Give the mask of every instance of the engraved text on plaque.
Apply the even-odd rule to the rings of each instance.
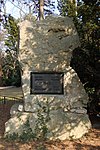
[[[64,74],[63,73],[59,73],[58,71],[58,73],[52,72],[46,73],[48,72],[38,72],[40,73],[36,72],[31,72],[31,94],[63,94],[63,78]]]

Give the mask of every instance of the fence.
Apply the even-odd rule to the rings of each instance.
[[[23,97],[18,98],[16,97],[12,97],[4,96],[0,96],[0,104],[7,104],[9,102],[17,103],[18,102],[23,103]]]

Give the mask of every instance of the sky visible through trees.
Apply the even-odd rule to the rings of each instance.
[[[20,17],[20,15],[24,16],[29,13],[29,8],[24,4],[16,2],[17,1],[12,2],[12,0],[6,0],[6,6],[5,4],[6,10],[6,12],[7,14],[11,14],[15,19],[16,17],[16,19]],[[57,0],[55,0],[55,5],[54,3],[55,7],[54,14],[60,15],[59,14],[59,12],[57,8]],[[32,4],[31,2],[30,5]]]
[[[98,102],[100,96],[98,95],[97,95],[100,88],[100,57],[99,40],[100,32],[99,28],[100,16],[99,12],[100,10],[100,1],[98,0],[45,0],[45,2],[48,2],[43,6],[48,6],[45,12],[47,12],[43,15],[49,15],[51,10],[54,14],[59,14],[62,16],[66,16],[73,17],[73,19],[79,35],[81,43],[81,47],[78,49],[74,50],[73,54],[72,65],[72,66],[78,74],[82,82],[85,86],[84,86],[90,96],[90,100],[93,99],[94,101],[94,95],[96,98]],[[0,0],[0,8],[3,10],[0,13],[1,14],[0,19],[1,28],[0,35],[4,32],[2,31],[3,23],[5,24],[7,19],[6,20],[7,17],[12,21],[17,21],[24,19],[28,16],[29,12],[32,16],[36,16],[36,19],[39,18],[39,5],[38,0]],[[37,6],[36,7],[36,11],[33,4],[31,8],[31,3],[29,2],[36,2]],[[0,42],[3,41],[0,46],[1,51],[2,49],[2,45],[4,41],[1,36]],[[19,18],[18,20],[16,19],[14,20],[10,15],[10,18],[9,17],[9,13],[10,14],[15,18]],[[58,12],[57,5],[57,1],[59,2],[58,5],[59,10]],[[55,8],[51,5],[55,5]],[[14,26],[10,26],[12,30],[12,28]],[[51,2],[55,2],[54,4]],[[50,11],[47,10],[49,8]],[[2,3],[1,2],[4,2],[4,4]]]

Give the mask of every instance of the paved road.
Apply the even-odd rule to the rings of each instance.
[[[2,97],[6,96],[4,97],[16,97],[20,98],[23,97],[22,90],[22,88],[20,87],[0,87],[0,96]]]

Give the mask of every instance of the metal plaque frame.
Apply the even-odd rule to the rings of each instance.
[[[30,94],[64,94],[64,90],[63,86],[64,80],[64,73],[60,72],[31,72],[30,77]]]

